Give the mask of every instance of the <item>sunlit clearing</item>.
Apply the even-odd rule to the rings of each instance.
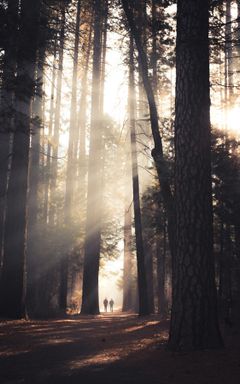
[[[99,289],[100,311],[104,312],[103,302],[106,297],[109,300],[113,299],[114,303],[114,311],[119,311],[122,307],[122,290],[118,286],[118,281],[122,278],[123,260],[123,254],[121,254],[120,257],[115,260],[110,260],[105,263],[103,267],[100,271],[99,282]],[[109,313],[109,307],[108,310]]]

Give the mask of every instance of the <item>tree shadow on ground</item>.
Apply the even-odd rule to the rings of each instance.
[[[80,316],[65,320],[17,322],[5,322],[0,327],[0,362],[1,366],[0,382],[6,384],[28,383],[35,384],[52,384],[107,383],[181,384],[238,384],[240,375],[240,359],[239,334],[225,335],[229,343],[226,349],[218,351],[204,351],[185,354],[175,354],[165,351],[165,346],[168,334],[168,321],[160,321],[158,316],[143,318],[136,316],[107,315],[96,317],[84,317]]]

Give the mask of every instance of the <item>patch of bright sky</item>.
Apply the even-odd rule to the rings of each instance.
[[[106,67],[105,90],[104,111],[114,120],[122,124],[126,117],[127,93],[128,95],[127,85],[126,66],[124,65],[123,54],[119,46],[121,37],[116,33],[112,32],[108,34],[108,47],[106,57]]]
[[[218,87],[214,86],[211,89],[211,99],[212,103],[211,108],[211,122],[214,127],[221,129],[225,129],[234,136],[240,138],[240,126],[239,122],[240,108],[240,97],[234,97],[234,104],[230,106],[226,111],[222,102],[222,96],[220,91]],[[231,16],[233,20],[237,19],[238,13],[237,3],[232,3],[231,10]],[[216,79],[213,79],[213,83],[221,81],[219,79],[220,73]],[[213,70],[218,68],[218,64],[216,65],[213,64],[212,67]],[[239,76],[233,80],[239,84]],[[236,23],[237,22],[233,23],[233,28],[236,28]],[[224,68],[220,70],[224,72]]]

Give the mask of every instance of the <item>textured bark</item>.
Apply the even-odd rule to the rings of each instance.
[[[9,181],[5,227],[4,246],[4,259],[2,271],[1,282],[0,315],[12,318],[20,318],[25,316],[26,280],[26,237],[27,215],[27,199],[29,160],[30,132],[31,103],[34,85],[36,56],[40,6],[40,0],[33,3],[31,0],[22,0],[21,5],[20,25],[19,29],[20,39],[17,64],[17,71],[18,83],[25,81],[26,92],[22,92],[21,87],[16,89],[16,116],[14,137],[13,141],[11,171]]]
[[[86,314],[99,314],[99,308],[98,277],[99,271],[100,253],[101,233],[100,229],[101,225],[101,198],[100,194],[101,182],[101,173],[99,167],[101,160],[101,144],[102,140],[101,129],[101,103],[100,99],[101,93],[101,31],[101,22],[103,3],[96,0],[93,1],[94,13],[94,31],[93,54],[92,99],[91,121],[90,136],[90,148],[89,153],[88,176],[87,212],[86,227],[86,235],[84,251],[85,250],[83,272],[83,292],[81,313]]]
[[[169,344],[169,348],[173,350],[186,350],[222,347],[222,342],[218,325],[216,291],[214,278],[212,212],[211,183],[210,123],[209,68],[208,25],[209,0],[196,0],[191,3],[187,0],[179,0],[177,15],[177,33],[176,66],[177,73],[176,88],[176,110],[175,133],[176,158],[175,167],[176,215],[176,255],[174,268],[173,301]]]
[[[137,265],[138,277],[139,307],[139,315],[145,315],[149,314],[148,294],[147,287],[146,265],[143,242],[142,229],[142,224],[140,202],[139,182],[138,169],[137,147],[136,142],[136,135],[135,116],[136,102],[134,80],[134,57],[133,40],[130,36],[130,52],[129,75],[129,118],[131,138],[131,150],[132,172],[133,199],[136,242]]]
[[[10,133],[13,129],[14,107],[14,93],[12,88],[16,67],[16,48],[15,44],[17,36],[18,22],[18,10],[19,0],[8,0],[7,19],[7,23],[6,27],[8,36],[6,45],[4,48],[5,52],[3,60],[2,87],[1,85],[0,117],[0,274],[3,260],[3,243],[4,227],[6,203],[7,182],[10,148]]]

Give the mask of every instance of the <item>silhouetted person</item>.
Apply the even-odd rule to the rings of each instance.
[[[103,302],[104,306],[104,311],[107,312],[108,302],[107,298],[105,298]]]
[[[110,311],[113,312],[113,308],[114,302],[112,298],[109,303],[110,307]]]

